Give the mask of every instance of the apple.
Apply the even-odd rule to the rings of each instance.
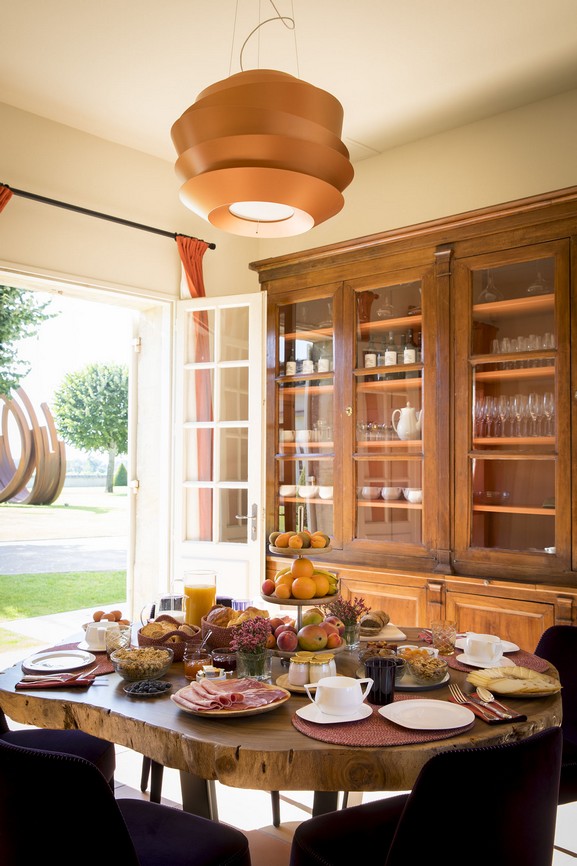
[[[298,647],[298,638],[296,633],[293,630],[287,629],[278,635],[276,640],[278,649],[284,652],[293,652]]]
[[[318,608],[312,608],[305,612],[302,617],[302,625],[314,625],[321,624],[323,620],[323,615]]]
[[[261,590],[264,595],[269,596],[273,594],[275,590],[276,586],[275,581],[271,579],[267,579],[262,583]]]
[[[325,622],[332,623],[337,627],[340,635],[343,636],[345,629],[345,625],[338,617],[334,616],[326,617]]]
[[[328,636],[324,629],[319,625],[306,625],[301,628],[297,634],[298,640],[298,646],[305,651],[315,651],[324,649],[327,644]]]
[[[283,624],[275,629],[274,634],[275,638],[279,639],[278,638],[280,634],[286,632],[284,631],[289,631],[295,633],[296,635],[296,631],[291,625],[287,625]]]
[[[341,646],[342,639],[338,633],[332,633],[328,635],[327,642],[327,649],[334,649]]]

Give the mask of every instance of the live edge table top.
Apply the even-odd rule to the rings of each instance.
[[[16,691],[14,687],[23,674],[19,663],[0,674],[0,705],[8,717],[16,722],[49,728],[82,730],[139,752],[166,766],[186,771],[206,780],[215,780],[233,787],[261,790],[358,791],[393,791],[410,789],[423,765],[436,753],[449,749],[493,745],[523,738],[549,727],[560,725],[562,716],[560,693],[545,698],[507,699],[509,706],[527,717],[525,721],[493,726],[478,719],[466,733],[443,740],[393,747],[355,747],[334,745],[310,738],[296,730],[291,721],[296,710],[308,702],[308,697],[295,694],[275,710],[261,714],[234,718],[204,718],[184,712],[166,695],[157,698],[135,699],[128,697],[123,690],[125,683],[116,673],[108,674],[108,684],[84,689],[64,689]],[[359,664],[356,653],[344,652],[336,656],[339,672],[353,676]],[[174,664],[165,678],[172,680],[174,691],[186,684],[180,664]],[[443,700],[449,697],[448,686],[418,695]],[[462,685],[467,674],[451,669],[451,680]],[[286,668],[280,667],[280,659],[273,659],[273,682]],[[417,629],[403,629],[407,634],[406,642],[415,641]]]

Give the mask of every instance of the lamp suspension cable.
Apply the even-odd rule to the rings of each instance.
[[[241,46],[239,58],[241,72],[245,72],[243,58],[244,51],[249,41],[255,33],[261,29],[264,25],[275,21],[279,21],[288,29],[293,31],[295,44],[295,50],[297,73],[297,77],[300,77],[299,71],[298,54],[296,42],[296,29],[294,15],[294,8],[291,0],[291,16],[286,16],[281,14],[274,2],[270,0],[271,5],[276,13],[273,17],[262,20],[248,35]],[[260,68],[260,39],[259,44],[258,64]],[[235,32],[236,30],[236,12],[235,14]],[[238,0],[236,9],[238,10]]]
[[[185,235],[179,232],[176,233],[121,218],[68,203],[46,197],[37,194],[14,188],[7,184],[0,184],[0,186],[4,186],[10,190],[16,196],[68,210],[74,212],[144,231],[173,239],[174,240],[178,237],[183,237],[195,240],[201,240],[191,236]],[[208,248],[212,250],[216,249],[216,243],[208,243]]]

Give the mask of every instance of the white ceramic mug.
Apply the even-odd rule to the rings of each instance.
[[[486,663],[493,663],[502,657],[503,653],[503,646],[501,640],[497,636],[486,634],[468,633],[465,640],[465,653],[471,658]]]
[[[309,690],[313,684],[309,683],[304,686],[310,700],[324,713],[330,715],[343,716],[350,715],[358,711],[373,684],[372,678],[357,679],[349,677],[335,676],[328,676],[320,679],[316,685],[316,692],[313,696]]]
[[[89,650],[96,651],[104,651],[106,648],[106,634],[109,627],[107,622],[91,622],[87,624],[85,634],[85,641]]]

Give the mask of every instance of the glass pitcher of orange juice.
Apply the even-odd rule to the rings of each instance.
[[[201,620],[216,603],[216,573],[209,571],[189,571],[184,574],[185,616],[185,624],[201,626]]]

